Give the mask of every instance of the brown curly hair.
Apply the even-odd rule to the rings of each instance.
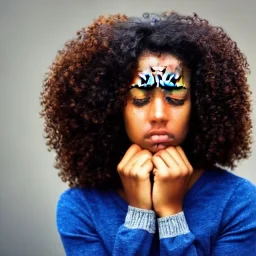
[[[40,114],[45,120],[46,143],[50,150],[54,149],[57,153],[55,167],[60,169],[59,175],[64,182],[68,182],[70,187],[82,187],[115,188],[120,187],[121,183],[116,170],[117,165],[130,144],[124,128],[122,112],[127,100],[127,94],[137,66],[139,56],[146,51],[158,53],[170,53],[179,58],[191,71],[191,84],[192,112],[190,120],[190,130],[182,146],[194,168],[208,168],[218,164],[233,168],[236,161],[248,157],[250,153],[252,128],[251,119],[251,105],[250,92],[246,77],[249,70],[245,56],[241,53],[235,42],[231,40],[222,28],[212,26],[206,20],[199,18],[195,13],[191,16],[183,16],[174,12],[158,14],[144,14],[141,18],[122,15],[101,16],[91,25],[78,31],[76,37],[66,43],[64,49],[59,51],[45,78],[40,98],[42,109]]]

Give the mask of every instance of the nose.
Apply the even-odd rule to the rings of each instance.
[[[149,117],[151,122],[163,122],[167,121],[167,109],[166,102],[164,96],[160,94],[161,95],[155,95],[151,101],[149,112]]]

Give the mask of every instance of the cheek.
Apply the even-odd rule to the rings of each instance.
[[[125,108],[124,111],[124,121],[126,132],[129,138],[132,140],[135,138],[140,137],[141,133],[142,132],[145,125],[145,120],[146,116],[145,111],[140,110],[133,107],[128,104]]]
[[[124,118],[125,124],[128,126],[132,126],[137,124],[135,123],[139,123],[145,121],[146,116],[146,112],[141,109],[139,109],[135,107],[131,104],[127,104],[127,105],[124,110]]]
[[[190,115],[191,109],[190,104],[187,105],[183,108],[178,110],[174,108],[170,111],[172,111],[171,116],[172,114],[172,123],[174,123],[176,124],[172,127],[175,127],[175,132],[181,136],[186,136],[187,132],[188,132],[189,126]]]
[[[127,134],[129,135],[133,130],[135,126],[136,114],[136,112],[128,105],[127,105],[124,110],[124,122]]]

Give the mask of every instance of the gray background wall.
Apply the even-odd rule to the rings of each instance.
[[[211,1],[195,0],[166,0],[148,1],[128,0],[89,1],[67,0],[38,1],[0,0],[0,7],[0,143],[0,256],[51,256],[65,255],[55,225],[55,211],[56,203],[61,192],[68,187],[57,178],[57,170],[53,169],[54,159],[54,153],[47,152],[43,136],[43,122],[39,118],[40,105],[39,98],[44,74],[55,56],[58,50],[62,48],[65,41],[75,36],[75,32],[82,27],[90,24],[92,20],[102,14],[125,13],[129,15],[140,15],[144,12],[158,12],[170,10],[175,10],[185,14],[190,14],[194,12],[207,19],[213,24],[222,26],[235,41],[248,58],[252,72],[249,77],[249,82],[252,86],[254,101],[253,123],[256,127],[255,97],[256,63],[255,47],[256,43],[255,23],[256,0],[215,0]],[[236,171],[237,175],[245,177],[256,183],[256,145],[254,142],[252,157],[246,161],[241,162]],[[254,127],[254,138],[256,138],[256,131]]]

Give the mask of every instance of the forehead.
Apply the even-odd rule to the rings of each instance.
[[[139,72],[146,71],[150,71],[150,67],[167,67],[167,71],[171,72],[175,72],[176,68],[182,68],[182,64],[180,60],[177,59],[177,58],[170,54],[166,54],[156,55],[148,53],[141,56],[138,61],[138,70]]]

